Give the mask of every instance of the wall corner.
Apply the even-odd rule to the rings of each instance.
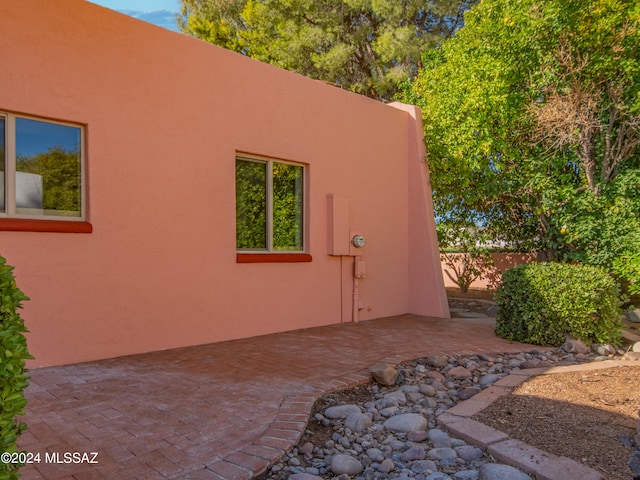
[[[409,282],[408,303],[410,313],[421,315],[450,318],[450,315],[441,267],[429,173],[426,157],[426,149],[423,139],[422,111],[416,106],[393,101],[389,106],[407,112],[407,117],[408,207],[409,243],[408,248]]]

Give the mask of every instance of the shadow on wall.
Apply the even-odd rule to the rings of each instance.
[[[440,252],[441,267],[446,288],[458,288],[465,293],[469,288],[494,290],[499,286],[503,272],[518,265],[530,263],[537,260],[537,255],[533,253],[494,252],[489,254],[479,253],[454,253]]]

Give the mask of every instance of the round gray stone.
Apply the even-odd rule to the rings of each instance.
[[[427,384],[420,384],[419,387],[421,393],[429,397],[433,397],[436,393],[436,389],[431,385]]]
[[[524,370],[524,369],[528,369],[537,368],[540,366],[538,361],[525,361],[520,364],[520,368]]]
[[[637,310],[629,310],[626,315],[628,320],[632,322],[640,322],[640,309],[635,309]]]
[[[388,442],[388,446],[392,448],[392,450],[396,450],[398,451],[403,450],[406,446],[405,442],[401,440],[397,439],[394,438]]]
[[[454,449],[445,447],[435,448],[428,451],[427,454],[428,458],[438,460],[451,459],[455,459],[458,455]]]
[[[395,466],[395,465],[392,459],[388,458],[387,458],[379,464],[378,468],[378,472],[379,471],[383,473],[389,473],[394,470]]]
[[[422,442],[428,438],[428,436],[427,432],[423,431],[412,431],[407,433],[407,440],[411,442],[415,442],[417,443]]]
[[[383,407],[395,406],[402,405],[406,404],[407,400],[405,393],[402,391],[395,391],[387,394],[383,396],[382,403]]]
[[[480,391],[473,388],[464,388],[458,392],[458,398],[461,402],[462,401],[466,400],[476,395]]]
[[[384,455],[382,451],[380,449],[376,448],[371,448],[366,450],[366,454],[372,461],[376,462],[380,462],[384,460]]]
[[[531,480],[530,476],[511,466],[500,464],[483,464],[479,470],[479,480]]]
[[[604,356],[615,355],[616,351],[615,347],[609,344],[597,344],[593,346],[594,351],[600,356]]]
[[[322,480],[322,477],[307,473],[296,473],[289,476],[287,480]]]
[[[349,404],[345,405],[340,405],[327,408],[324,413],[325,417],[333,419],[342,419],[347,418],[350,414],[355,413],[361,413],[361,410],[359,406],[354,404]]]
[[[399,409],[397,406],[396,406],[385,408],[379,410],[379,414],[384,417],[391,417],[395,415],[399,410]]]
[[[453,477],[454,480],[478,480],[479,474],[480,473],[476,470],[466,470],[464,471],[456,472]]]
[[[437,465],[433,461],[429,460],[421,460],[412,462],[410,467],[411,471],[417,474],[428,474],[433,473],[438,471]]]
[[[480,448],[469,445],[462,446],[456,447],[454,449],[460,458],[467,462],[470,462],[475,460],[479,460],[483,456],[483,452]]]
[[[413,431],[422,431],[426,430],[428,423],[427,419],[422,415],[414,413],[405,413],[407,414],[402,414],[391,417],[386,420],[383,425],[387,430],[405,433]]]
[[[426,458],[426,454],[425,450],[422,446],[414,445],[401,453],[400,457],[401,461],[405,462],[409,462],[417,460],[423,460]]]
[[[425,477],[425,480],[452,480],[451,477],[441,472],[434,472]]]
[[[568,337],[565,342],[561,347],[565,352],[570,353],[579,353],[584,354],[589,353],[590,349],[582,340]]]
[[[486,374],[481,377],[479,381],[479,384],[483,386],[487,386],[491,385],[500,379],[499,375],[493,374]]]
[[[350,429],[354,432],[360,432],[367,429],[368,427],[372,425],[372,413],[366,413],[354,412],[349,415],[345,420],[345,426]]]
[[[330,467],[332,472],[336,475],[346,474],[351,476],[356,475],[362,472],[363,468],[362,464],[355,458],[348,455],[338,454],[333,456]]]
[[[432,429],[428,431],[428,437],[432,444],[434,448],[451,448],[451,439],[447,433],[442,430],[438,429]]]
[[[432,397],[426,397],[420,402],[422,406],[423,406],[427,408],[434,409],[436,408],[438,404],[436,399]]]
[[[309,455],[313,453],[314,445],[312,442],[305,442],[299,449],[299,453],[303,454],[304,455]]]

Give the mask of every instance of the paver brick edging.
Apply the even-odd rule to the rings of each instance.
[[[278,412],[263,434],[251,445],[229,455],[222,460],[206,466],[206,470],[214,473],[218,480],[248,480],[265,472],[269,466],[293,449],[300,439],[306,427],[314,403],[322,396],[335,391],[354,387],[371,382],[368,371],[356,372],[325,381],[314,383],[310,388],[311,392],[307,391],[285,397],[281,403]]]
[[[499,461],[518,468],[527,473],[534,475],[537,480],[561,480],[572,478],[583,480],[607,480],[599,472],[569,458],[548,453],[515,439],[511,439],[492,444],[487,448],[487,452]]]
[[[485,450],[500,462],[513,466],[533,475],[539,480],[565,480],[569,478],[579,478],[583,480],[605,480],[599,472],[569,458],[555,455],[545,452],[516,439],[512,439],[505,433],[471,419],[472,416],[478,413],[502,396],[511,393],[513,389],[532,377],[539,375],[550,375],[559,373],[588,371],[627,366],[639,366],[640,362],[623,360],[609,360],[568,366],[530,369],[514,372],[495,383],[498,389],[487,388],[470,399],[460,403],[436,417],[437,423],[458,437]]]
[[[313,382],[308,391],[285,397],[281,403],[278,412],[263,434],[250,445],[239,452],[235,452],[205,468],[221,480],[248,480],[263,473],[268,467],[294,448],[305,430],[314,403],[322,396],[335,391],[352,388],[371,382],[371,377],[367,368],[359,371],[341,375],[340,377]],[[400,359],[394,357],[394,366],[397,367],[400,363],[412,360],[404,358]]]
[[[450,414],[445,412],[437,418],[437,423],[441,425],[446,429],[459,438],[467,442],[475,445],[485,450],[492,444],[510,439],[507,434],[469,418]]]

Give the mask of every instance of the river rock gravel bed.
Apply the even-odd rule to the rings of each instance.
[[[608,346],[595,346],[587,352],[577,352],[573,344],[556,349],[541,349],[515,354],[433,355],[396,366],[397,377],[391,387],[373,383],[323,396],[315,404],[306,430],[297,446],[260,477],[266,480],[313,480],[317,478],[344,480],[409,480],[515,480],[532,478],[510,466],[499,464],[479,448],[453,437],[437,426],[436,417],[461,401],[468,399],[514,370],[574,364],[620,357],[624,352]]]

